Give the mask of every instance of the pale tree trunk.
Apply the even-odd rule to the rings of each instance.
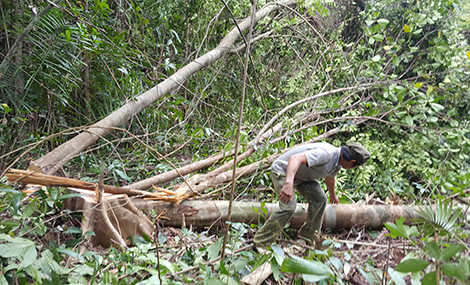
[[[89,146],[112,131],[112,129],[128,121],[134,116],[171,91],[181,86],[190,76],[224,56],[232,49],[235,42],[240,36],[240,31],[244,31],[250,26],[251,15],[242,21],[225,36],[216,48],[193,61],[176,72],[166,80],[151,89],[131,100],[115,111],[83,132],[37,160],[31,162],[30,169],[48,174],[54,173],[75,156]],[[286,0],[266,5],[256,13],[255,22],[259,21],[270,13],[279,9],[287,5],[291,5],[297,2],[293,0]]]
[[[119,195],[103,196],[98,190],[98,201],[94,191],[90,195],[80,191],[84,196],[67,199],[64,204],[64,208],[74,211],[82,212],[85,218],[82,223],[82,230],[87,231],[91,230],[96,231],[97,235],[92,241],[95,246],[100,245],[107,247],[114,244],[124,248],[129,243],[128,238],[133,235],[145,235],[150,236],[153,230],[153,224],[142,212],[151,210],[156,212],[163,226],[204,228],[213,227],[225,227],[228,216],[229,201],[215,201],[187,200],[177,206],[173,203],[157,201],[150,201],[139,198],[129,198],[125,195]],[[373,229],[382,229],[385,222],[394,222],[401,217],[405,217],[405,224],[410,224],[412,220],[419,217],[418,207],[409,206],[345,204],[327,205],[323,221],[323,229],[347,229],[361,227]],[[232,206],[231,223],[259,224],[262,219],[266,219],[279,208],[277,203],[242,202],[234,202]],[[299,229],[306,220],[308,204],[298,203],[295,211],[290,221],[289,227],[293,229]],[[103,219],[108,219],[107,223],[103,223]]]
[[[326,208],[323,224],[323,228],[336,229],[349,229],[355,227],[363,227],[375,229],[381,229],[385,222],[395,222],[396,219],[405,218],[406,224],[410,224],[412,219],[418,218],[417,207],[409,206],[403,206],[347,204],[342,204],[334,205],[328,204]],[[189,200],[185,201],[178,206],[170,203],[143,200],[136,199],[132,201],[137,208],[155,210],[159,213],[166,212],[165,216],[170,219],[164,221],[166,226],[182,227],[181,225],[199,227],[218,227],[223,226],[227,218],[227,212],[229,201],[211,201]],[[263,206],[258,202],[234,202],[231,217],[233,223],[258,224],[262,215],[266,212],[266,218],[270,216],[272,212],[278,209],[278,203],[267,203]],[[307,215],[308,204],[298,203],[294,214],[290,222],[290,228],[298,229],[302,226],[306,219]]]

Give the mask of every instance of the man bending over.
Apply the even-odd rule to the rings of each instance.
[[[308,213],[306,221],[299,231],[299,236],[312,244],[319,239],[322,223],[327,201],[325,193],[317,179],[325,178],[325,183],[329,193],[330,203],[338,204],[339,200],[335,192],[335,177],[341,168],[353,169],[361,165],[365,169],[364,163],[370,158],[370,153],[361,145],[357,143],[351,143],[339,148],[327,143],[312,143],[295,147],[282,155],[273,162],[271,175],[275,191],[279,198],[279,209],[273,213],[255,235],[254,242],[257,248],[264,249],[275,241],[294,213],[297,203],[294,188],[308,201]],[[319,243],[316,247],[322,246]]]

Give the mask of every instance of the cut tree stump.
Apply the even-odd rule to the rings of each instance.
[[[74,211],[82,212],[83,216],[81,225],[82,233],[91,232],[95,232],[90,238],[91,245],[96,246],[126,248],[130,243],[130,238],[134,236],[146,236],[151,238],[154,231],[154,224],[143,212],[134,205],[127,195],[123,194],[116,195],[80,189],[68,188],[72,191],[82,194],[84,196],[70,198],[64,201],[64,208]]]

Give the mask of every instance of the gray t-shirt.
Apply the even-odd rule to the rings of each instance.
[[[328,143],[310,143],[312,144],[307,144],[296,147],[283,154],[274,161],[272,165],[272,170],[281,175],[285,175],[289,159],[293,155],[299,153],[304,153],[307,159],[307,165],[301,164],[295,176],[295,180],[306,181],[311,181],[317,179],[328,177],[335,177],[342,167],[338,164],[340,156],[340,149]]]

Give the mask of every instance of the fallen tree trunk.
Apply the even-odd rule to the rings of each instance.
[[[81,225],[82,233],[91,232],[95,234],[90,236],[90,243],[94,246],[99,246],[108,247],[113,246],[125,249],[130,243],[130,238],[136,235],[151,237],[154,232],[154,227],[153,223],[140,209],[136,208],[127,195],[123,194],[116,195],[107,193],[103,193],[102,184],[97,186],[97,191],[91,191],[80,189],[68,188],[73,191],[83,195],[79,197],[68,198],[64,203],[64,208],[81,212],[83,216]]]
[[[64,208],[69,210],[83,212],[84,217],[82,229],[87,231],[94,230],[97,237],[92,240],[94,245],[109,246],[113,244],[125,247],[129,237],[135,234],[149,236],[153,228],[152,223],[141,211],[154,211],[160,216],[163,226],[182,227],[191,226],[199,228],[214,227],[224,227],[227,220],[229,201],[213,201],[187,200],[177,206],[173,203],[158,201],[150,201],[135,197],[129,198],[125,195],[114,195],[79,189],[69,188],[71,190],[83,194],[83,196],[70,198],[65,201]],[[355,227],[364,227],[374,229],[381,229],[385,222],[392,222],[404,216],[406,224],[410,224],[411,220],[418,217],[417,207],[407,206],[372,205],[350,204],[341,204],[339,205],[327,205],[324,218],[323,228],[336,229],[347,229]],[[273,211],[278,209],[278,203],[240,202],[234,202],[232,208],[231,223],[259,224],[261,219],[269,217]],[[307,204],[299,203],[290,222],[290,228],[299,229],[306,220],[307,212]],[[102,211],[109,220],[108,227],[104,227],[104,220]],[[122,237],[121,242],[116,242],[116,232],[120,233]],[[99,198],[99,203],[97,203],[97,193]]]
[[[323,225],[323,228],[336,229],[359,227],[364,227],[374,229],[381,229],[385,222],[393,222],[402,217],[406,219],[405,223],[410,224],[411,220],[418,217],[417,208],[419,207],[407,206],[370,205],[352,204],[329,205],[326,208]],[[189,200],[185,201],[178,206],[169,203],[154,201],[146,201],[139,199],[132,199],[134,205],[140,209],[156,210],[158,213],[165,212],[168,219],[165,223],[166,226],[181,227],[182,225],[198,227],[219,227],[224,226],[227,216],[229,201],[209,201]],[[258,224],[262,216],[269,217],[272,212],[279,208],[277,203],[268,203],[264,204],[257,202],[234,202],[232,209],[232,214],[231,221],[235,223]],[[306,219],[307,213],[307,204],[299,203],[290,222],[290,228],[298,229],[302,226]]]

